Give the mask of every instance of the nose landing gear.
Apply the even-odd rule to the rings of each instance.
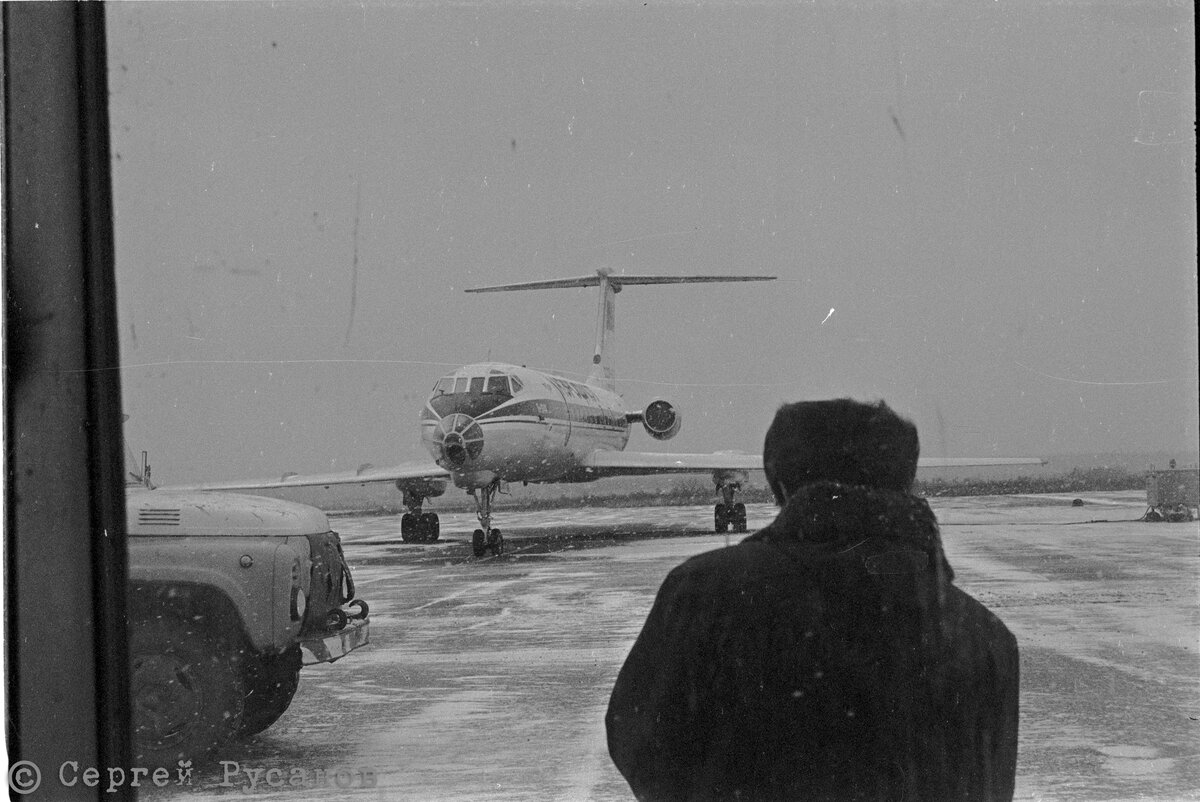
[[[494,480],[483,488],[477,488],[469,490],[476,503],[476,514],[482,528],[475,529],[472,538],[472,550],[475,557],[482,557],[490,550],[496,557],[504,552],[504,541],[500,530],[491,528],[491,504],[500,486],[499,480]]]

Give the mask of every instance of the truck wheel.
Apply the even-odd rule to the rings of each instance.
[[[290,705],[298,686],[301,663],[300,648],[295,646],[280,654],[251,658],[246,675],[245,685],[248,691],[244,701],[244,711],[241,724],[236,733],[237,737],[247,737],[261,732],[274,724]]]
[[[135,743],[135,765],[172,765],[178,760],[201,758],[234,735],[242,719],[244,687],[230,648],[220,640],[182,620],[167,616],[132,622],[130,633],[131,689]]]

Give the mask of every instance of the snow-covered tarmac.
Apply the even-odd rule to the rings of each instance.
[[[510,551],[500,558],[470,559],[471,514],[443,514],[441,543],[425,546],[402,545],[396,516],[335,518],[362,597],[371,603],[372,644],[337,663],[306,668],[293,706],[274,727],[216,756],[226,763],[196,771],[193,786],[143,794],[148,799],[265,794],[281,799],[482,800],[625,800],[632,796],[607,757],[603,717],[613,680],[667,570],[690,555],[722,546],[726,538],[703,531],[711,522],[711,507],[582,509],[498,514]],[[1021,645],[1022,687],[1018,800],[1200,800],[1200,607],[1197,603],[1200,524],[1139,523],[1145,508],[1142,492],[1084,494],[1085,506],[1072,506],[1070,495],[932,499],[958,584],[994,610],[1015,633]],[[769,505],[750,506],[751,529],[774,517]]]

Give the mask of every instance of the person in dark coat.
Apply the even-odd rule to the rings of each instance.
[[[916,427],[885,406],[842,399],[784,405],[766,435],[763,458],[767,480],[781,509],[774,522],[736,545],[691,558],[669,573],[615,684],[606,717],[609,752],[638,800],[1009,800],[1014,792],[1018,720],[1018,651],[1015,638],[995,615],[952,583],[953,573],[943,553],[937,521],[925,500],[911,495],[919,449]]]

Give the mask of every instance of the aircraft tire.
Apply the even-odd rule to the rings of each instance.
[[[425,513],[420,516],[423,532],[423,542],[435,542],[439,540],[440,534],[440,523],[439,516],[435,513]]]
[[[504,551],[504,542],[503,537],[499,529],[492,529],[489,534],[489,547],[495,556],[500,556]]]
[[[417,532],[420,523],[420,519],[412,513],[406,512],[401,516],[401,538],[404,543],[410,543],[415,541],[419,538]]]
[[[744,503],[739,502],[734,505],[732,519],[733,531],[739,533],[743,533],[747,532],[747,517],[746,508]]]
[[[487,546],[484,533],[482,529],[475,529],[472,535],[472,551],[474,556],[478,558],[484,556],[487,551]]]
[[[714,532],[718,534],[726,532],[729,524],[729,519],[726,513],[726,506],[722,503],[717,503],[714,509]]]

